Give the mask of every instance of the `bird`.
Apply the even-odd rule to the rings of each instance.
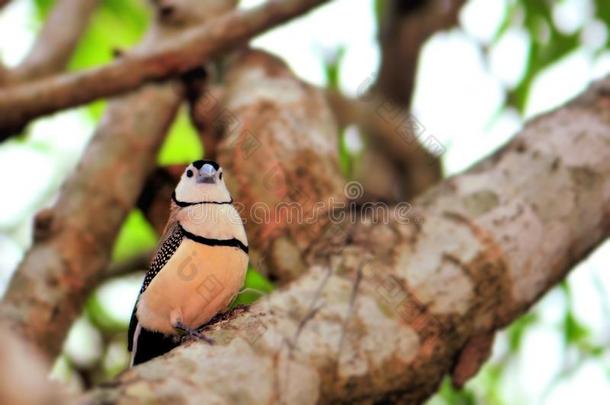
[[[152,259],[133,309],[128,331],[128,348],[131,353],[131,367],[166,353],[179,345],[184,338],[198,338],[211,341],[197,331],[216,315],[226,311],[243,286],[248,264],[248,244],[244,225],[226,186],[222,168],[213,160],[197,160],[185,168],[171,197],[169,218]]]

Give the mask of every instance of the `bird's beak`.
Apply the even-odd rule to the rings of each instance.
[[[212,183],[212,184],[216,182],[216,170],[212,165],[208,164],[204,164],[199,171],[197,177],[197,183]]]

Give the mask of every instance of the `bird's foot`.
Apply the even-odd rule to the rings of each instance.
[[[178,333],[181,343],[188,341],[197,340],[202,340],[211,345],[214,344],[214,340],[204,335],[196,329],[192,329],[180,322],[178,322],[173,326]]]

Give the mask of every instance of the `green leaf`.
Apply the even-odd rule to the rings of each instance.
[[[265,295],[273,291],[274,287],[272,283],[264,276],[252,268],[249,268],[247,272],[244,287],[241,292],[231,306],[244,305],[250,304]]]
[[[453,386],[449,378],[446,377],[443,382],[439,391],[440,397],[444,399],[448,404],[455,405],[476,405],[476,399],[473,392],[465,388],[461,390],[456,390]]]
[[[138,252],[154,248],[158,238],[153,228],[145,218],[141,211],[137,210],[133,210],[128,216],[123,225],[114,247],[113,256],[113,260],[124,260]]]
[[[54,2],[53,0],[34,0],[34,3],[36,11],[36,16],[39,20],[39,22],[42,22],[46,17],[52,6]]]
[[[341,170],[343,174],[346,178],[353,178],[353,158],[348,149],[346,145],[345,135],[345,131],[341,131],[341,135],[339,138],[339,161]]]
[[[515,10],[511,10],[511,14],[517,15],[522,13],[525,27],[531,39],[526,68],[523,78],[515,90],[510,92],[508,98],[508,104],[516,107],[520,112],[524,113],[533,81],[540,72],[576,49],[580,46],[580,31],[566,36],[554,26],[552,15],[552,4],[544,0],[520,1]],[[542,42],[538,40],[541,26],[545,25],[548,29],[548,41]]]
[[[149,19],[149,11],[143,1],[129,0],[105,0],[95,11],[87,28],[80,39],[68,66],[68,70],[80,70],[109,63],[114,59],[114,50],[120,50],[128,52],[130,48],[140,40],[147,27]],[[105,101],[98,101],[88,105],[88,110],[94,120],[98,120],[101,116],[105,105]],[[48,12],[48,5],[42,4],[38,7],[43,12]],[[47,0],[35,0],[41,3],[47,3]]]
[[[339,87],[339,83],[340,65],[347,49],[343,46],[341,46],[331,55],[325,60],[325,71],[327,84],[327,88],[333,90],[337,90]]]
[[[567,344],[576,344],[581,342],[589,336],[589,331],[583,324],[578,321],[571,310],[568,310],[565,315],[563,323],[564,337]]]
[[[120,332],[125,331],[127,327],[127,323],[122,322],[114,317],[107,311],[105,306],[101,301],[96,293],[92,293],[86,303],[85,308],[85,314],[91,323],[97,328],[107,332]]]
[[[203,147],[201,141],[197,132],[190,123],[188,115],[183,108],[180,112],[164,142],[158,157],[158,163],[161,165],[169,165],[174,164],[189,163],[202,157],[204,153]]]
[[[383,15],[384,15],[387,4],[387,0],[375,0],[373,5],[374,9],[373,10],[378,27],[379,26],[381,22]]]
[[[515,353],[520,349],[525,333],[528,327],[532,325],[537,319],[536,315],[532,313],[526,313],[517,320],[513,322],[507,331],[509,344],[509,348],[510,352]]]
[[[70,70],[77,70],[105,64],[114,59],[114,49],[120,49],[126,51],[140,40],[146,28],[148,17],[146,9],[134,7],[134,1],[124,1],[124,7],[110,7],[107,1],[94,13],[90,24],[79,43],[69,65]]]

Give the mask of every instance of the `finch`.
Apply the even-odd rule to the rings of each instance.
[[[128,333],[128,348],[131,352],[131,367],[165,353],[178,346],[183,335],[205,338],[196,331],[217,314],[225,311],[241,289],[245,278],[248,262],[248,243],[243,223],[236,209],[223,179],[223,170],[216,162],[209,160],[198,160],[189,165],[184,172],[172,196],[169,219],[145,277],[131,317]]]

